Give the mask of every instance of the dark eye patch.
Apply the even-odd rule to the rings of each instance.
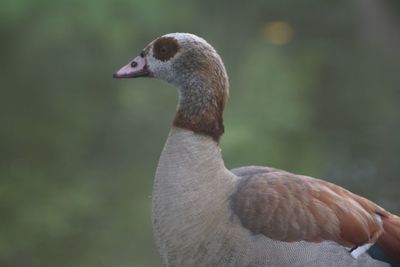
[[[175,56],[175,55],[179,49],[179,45],[176,39],[172,37],[159,37],[155,42],[153,48],[153,56],[157,59],[162,61],[166,61]]]

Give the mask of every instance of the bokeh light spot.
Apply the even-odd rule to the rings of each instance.
[[[269,43],[276,45],[283,45],[288,43],[292,40],[293,36],[293,29],[291,25],[287,22],[283,21],[276,21],[272,22],[268,22],[264,25],[263,30],[263,35],[266,41]]]

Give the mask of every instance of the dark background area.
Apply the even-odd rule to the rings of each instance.
[[[0,79],[1,83],[0,116],[0,266],[19,267],[161,266],[153,243],[151,229],[151,195],[154,172],[174,114],[177,97],[175,90],[167,84],[152,79],[112,80],[112,73],[139,53],[146,44],[160,35],[171,32],[190,32],[204,37],[218,50],[225,62],[231,81],[231,97],[225,113],[225,133],[221,144],[226,165],[230,168],[246,165],[266,165],[325,179],[345,187],[376,202],[392,212],[400,212],[400,2],[383,0],[319,1],[301,1],[263,0],[246,3],[242,1],[83,0],[79,1],[29,0],[2,0],[0,4]]]

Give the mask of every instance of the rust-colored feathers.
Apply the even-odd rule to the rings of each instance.
[[[386,251],[394,255],[400,255],[400,219],[368,200],[338,186],[324,181],[279,170],[267,169],[263,170],[259,167],[245,171],[238,169],[232,171],[242,177],[237,190],[232,199],[232,206],[243,226],[247,228],[254,233],[262,234],[272,239],[289,242],[304,240],[310,242],[320,242],[326,240],[330,240],[349,248],[361,246],[368,243],[372,244],[376,242]]]

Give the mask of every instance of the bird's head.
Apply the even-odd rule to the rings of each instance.
[[[212,46],[203,39],[195,35],[187,33],[170,33],[157,38],[146,46],[139,55],[115,73],[113,77],[118,78],[155,77],[175,86],[179,93],[180,98],[178,106],[178,110],[174,122],[175,126],[211,135],[214,139],[218,140],[223,131],[222,118],[223,111],[229,92],[229,83],[224,65],[220,57]]]
[[[145,47],[140,54],[114,74],[114,78],[154,77],[165,81],[178,87],[197,78],[210,80],[216,75],[222,75],[225,79],[226,73],[222,61],[214,48],[203,39],[195,35],[187,33],[170,33],[157,38]]]

